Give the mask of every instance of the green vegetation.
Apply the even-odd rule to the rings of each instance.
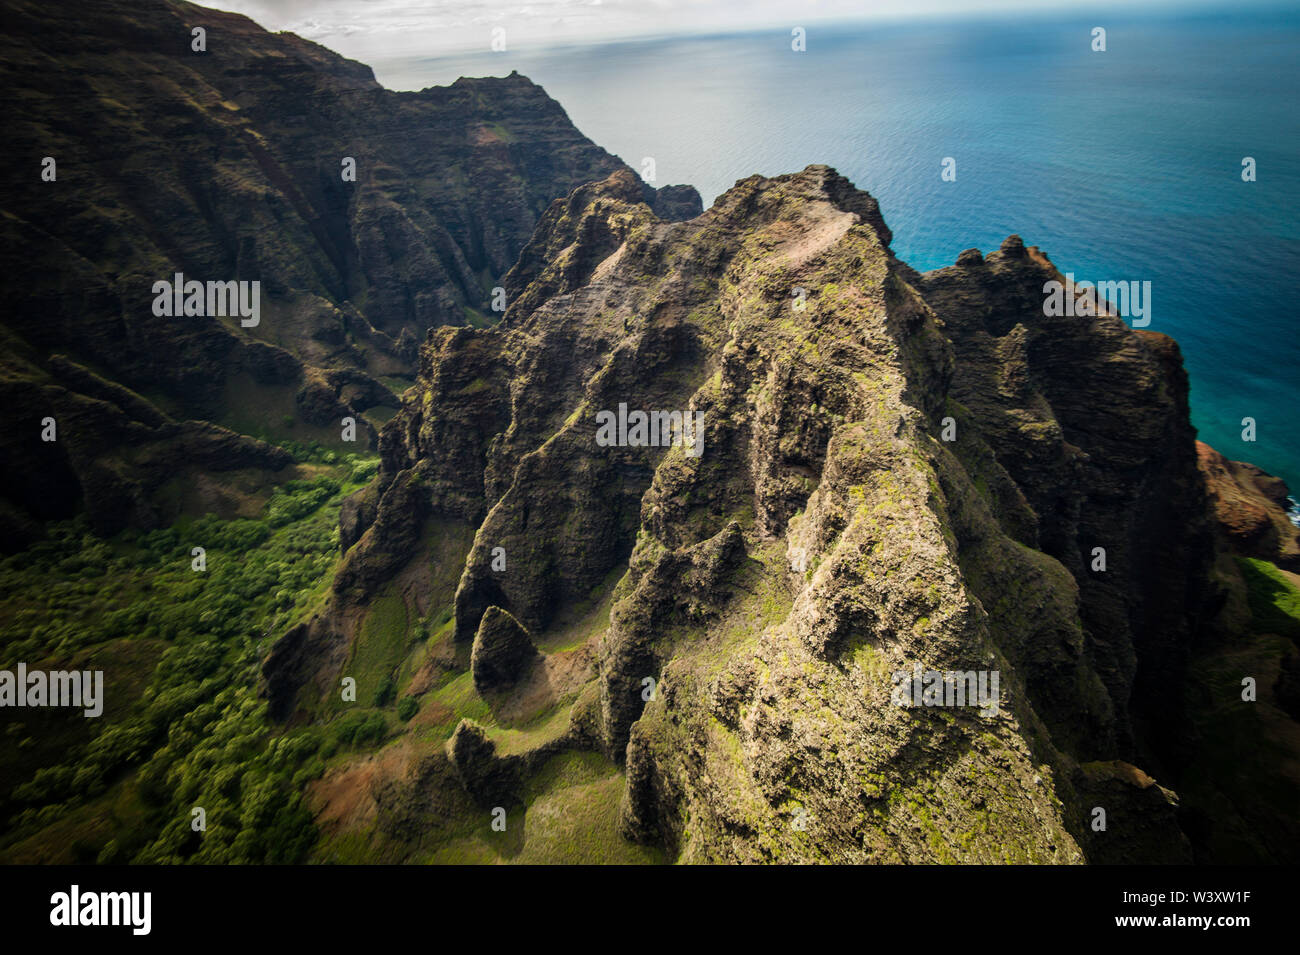
[[[1247,595],[1256,631],[1300,639],[1300,593],[1274,565],[1266,561],[1250,558],[1238,558],[1237,562],[1247,586]]]
[[[468,820],[461,820],[448,833],[448,840],[435,847],[423,860],[432,863],[471,864],[509,863],[528,864],[652,864],[665,862],[662,850],[629,842],[618,831],[618,814],[625,784],[621,772],[600,754],[573,751],[552,757],[526,782],[523,808],[512,811],[506,832],[493,832],[485,823],[487,813],[475,811]]]
[[[381,741],[387,733],[388,726],[383,714],[374,712],[369,713],[353,712],[334,722],[333,727],[334,735],[338,742],[345,745],[355,745],[360,747]]]
[[[370,703],[376,707],[386,707],[395,700],[398,688],[394,678],[395,671],[405,656],[412,636],[405,603],[400,595],[391,594],[375,600],[362,625],[361,632],[354,645],[351,658],[346,668],[346,673],[357,680],[357,700]],[[336,699],[333,704],[336,708],[347,706]]]
[[[397,713],[400,720],[407,722],[416,714],[419,708],[418,700],[414,697],[410,696],[405,696],[399,702],[397,708]]]
[[[332,467],[299,467],[296,477],[273,490],[260,519],[183,518],[171,528],[98,539],[80,519],[50,526],[48,539],[0,562],[0,667],[103,669],[105,715],[86,720],[78,709],[25,712],[0,738],[0,762],[12,771],[0,796],[6,834],[0,838],[0,861],[270,863],[302,861],[316,841],[316,831],[301,792],[339,745],[361,745],[384,739],[389,727],[383,714],[356,714],[337,723],[328,736],[319,727],[280,732],[270,725],[257,691],[261,660],[271,643],[322,601],[338,555],[338,505],[377,465],[373,459],[308,449],[301,456]],[[196,808],[204,809],[205,832],[192,829]],[[204,549],[205,570],[193,569],[197,547]]]
[[[618,832],[619,808],[625,786],[622,776],[608,760],[595,753],[567,753],[550,759],[528,785],[524,845],[514,861],[524,864],[655,864],[663,861],[663,853],[656,848],[637,845],[624,839]]]
[[[1292,812],[1279,825],[1276,807],[1300,803],[1300,780],[1293,771],[1278,772],[1277,767],[1291,765],[1295,723],[1278,705],[1275,686],[1283,661],[1294,653],[1293,639],[1300,633],[1300,593],[1274,565],[1263,560],[1238,558],[1252,615],[1249,631],[1229,644],[1211,647],[1191,660],[1184,690],[1190,738],[1196,741],[1187,767],[1180,776],[1178,791],[1191,810],[1190,821],[1216,860],[1237,864],[1285,861],[1300,837]],[[1243,701],[1243,677],[1256,679],[1256,702]]]

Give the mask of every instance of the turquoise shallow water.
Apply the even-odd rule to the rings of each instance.
[[[963,248],[992,249],[1014,231],[1079,279],[1152,281],[1151,327],[1180,341],[1191,377],[1194,422],[1205,439],[1230,457],[1255,462],[1300,490],[1295,284],[1300,264],[1300,11],[1298,7],[1178,20],[1128,14],[1061,16],[1039,19],[809,27],[807,52],[791,52],[788,30],[374,63],[378,78],[390,88],[411,89],[451,82],[460,75],[505,75],[515,68],[546,88],[585,134],[638,169],[653,156],[657,184],[691,182],[708,203],[740,177],[789,173],[815,161],[831,164],[879,199],[899,256],[920,270],[951,264]],[[1091,27],[1107,27],[1107,52],[1091,52]],[[1244,156],[1257,160],[1257,182],[1241,181]],[[940,180],[943,157],[957,160],[956,182]],[[1241,418],[1257,421],[1257,442],[1242,441]]]

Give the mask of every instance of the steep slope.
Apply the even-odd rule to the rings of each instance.
[[[1204,443],[1197,442],[1198,463],[1203,474],[1219,527],[1234,551],[1244,556],[1267,560],[1291,571],[1300,571],[1300,529],[1291,520],[1288,510],[1292,507],[1289,490],[1283,481],[1248,463],[1231,461]]]
[[[949,398],[974,421],[1029,508],[1006,507],[1002,525],[1017,541],[1057,559],[1079,585],[1079,617],[1087,641],[1084,650],[1101,677],[1120,718],[1109,726],[1077,711],[1069,697],[1056,699],[1049,712],[1055,734],[1073,733],[1080,742],[1109,733],[1119,734],[1109,745],[1134,753],[1133,720],[1160,721],[1172,744],[1182,715],[1175,703],[1191,647],[1214,634],[1207,629],[1226,599],[1223,586],[1210,584],[1215,558],[1210,521],[1188,416],[1186,379],[1177,345],[1164,334],[1130,330],[1114,315],[1088,319],[1043,315],[1044,284],[1065,279],[1042,254],[1013,237],[987,259],[971,249],[952,267],[917,277],[918,287],[939,316],[959,358]],[[1046,700],[1064,675],[1047,670],[1035,675]]]
[[[1191,653],[1225,638],[1242,580],[1217,544],[1187,414],[1186,381],[1175,344],[1163,335],[1131,332],[1119,318],[1046,319],[1042,285],[1059,274],[1042,254],[1013,237],[987,259],[972,249],[953,267],[921,276],[893,257],[876,202],[825,166],[794,175],[742,180],[702,216],[682,224],[659,221],[624,172],[553,203],[506,281],[513,303],[497,330],[437,329],[422,348],[420,380],[381,435],[382,468],[374,483],[345,505],[333,608],[281,640],[264,667],[274,713],[331,713],[338,683],[366,653],[368,619],[395,600],[437,633],[398,668],[399,692],[440,706],[451,773],[483,805],[511,803],[543,760],[567,749],[595,748],[626,768],[622,831],[687,861],[1189,861],[1176,795],[1152,779],[1188,765],[1170,729],[1186,716],[1183,682]],[[897,705],[898,673],[960,672],[1000,681],[981,706]],[[527,672],[455,700],[437,687],[466,686],[471,660],[495,646]],[[609,422],[636,411],[680,413],[654,441],[610,440]]]
[[[490,322],[492,293],[552,199],[625,166],[577,132],[559,105],[525,77],[467,80],[417,93],[393,93],[378,86],[370,69],[290,34],[269,34],[245,17],[169,0],[100,0],[71,7],[7,0],[0,7],[0,72],[8,92],[0,109],[9,144],[0,162],[5,181],[0,248],[8,352],[18,351],[25,361],[5,363],[3,378],[25,385],[15,393],[21,423],[5,451],[23,458],[43,416],[70,418],[73,410],[48,398],[54,388],[76,389],[48,360],[54,353],[134,393],[131,401],[178,420],[201,418],[264,437],[338,444],[343,416],[356,416],[362,444],[394,408],[414,372],[417,345],[431,325]],[[109,460],[74,428],[64,428],[62,462],[71,477],[54,485],[56,501],[43,501],[10,485],[11,531],[52,509],[62,516],[84,507],[96,516],[108,510],[82,460],[148,480],[121,458]],[[153,284],[180,272],[189,280],[260,282],[260,321],[250,327],[229,316],[155,316]],[[699,212],[699,196],[687,186],[643,192],[666,215],[684,217]],[[199,51],[192,31],[206,31]]]

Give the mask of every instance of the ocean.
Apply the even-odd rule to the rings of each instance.
[[[1063,14],[1030,18],[807,26],[806,51],[793,52],[789,29],[373,62],[378,79],[391,89],[418,89],[468,76],[505,75],[516,69],[547,89],[586,135],[640,171],[647,156],[655,161],[655,184],[692,183],[708,204],[737,180],[752,174],[776,175],[827,162],[879,200],[899,257],[922,271],[951,264],[966,247],[992,251],[1014,232],[1080,280],[1151,281],[1150,329],[1173,335],[1183,349],[1192,384],[1193,420],[1202,438],[1230,458],[1254,462],[1300,491],[1300,416],[1296,404],[1300,349],[1294,295],[1300,269],[1300,6],[1174,18],[1153,13]],[[1106,28],[1106,52],[1093,52],[1092,28]],[[1255,159],[1256,181],[1243,181],[1243,158]],[[940,178],[945,158],[956,160],[954,182]],[[1243,440],[1243,418],[1255,419],[1255,441]]]

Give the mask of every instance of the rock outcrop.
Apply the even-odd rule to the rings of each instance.
[[[500,757],[482,727],[469,720],[461,720],[448,744],[448,754],[452,765],[467,793],[484,805],[511,803],[521,782],[520,760]]]
[[[337,692],[352,667],[376,712],[337,728],[348,746],[402,733],[387,762],[359,753],[346,787],[370,784],[371,837],[413,843],[433,818],[457,858],[483,808],[525,818],[577,807],[603,828],[681,862],[1140,863],[1295,860],[1300,654],[1295,589],[1300,543],[1283,483],[1196,442],[1178,344],[1110,315],[1046,315],[1044,285],[1066,280],[1042,251],[1012,235],[995,251],[964,250],[952,266],[921,274],[896,258],[877,202],[828,166],[740,181],[705,212],[690,186],[652,187],[582,135],[540,87],[518,74],[399,94],[382,89],[369,68],[240,16],[173,0],[103,0],[84,7],[0,0],[6,193],[0,208],[1,400],[0,548],[25,547],[52,521],[83,513],[97,533],[171,525],[183,513],[221,511],[222,484],[264,487],[295,471],[289,443],[378,448],[379,473],[340,508],[338,572],[305,606],[276,593],[278,639],[261,664],[270,718],[296,726],[325,723],[358,701]],[[260,316],[156,313],[154,282],[186,279],[260,283]],[[345,419],[359,442],[338,444]]]
[[[471,671],[476,689],[484,697],[509,690],[522,681],[541,658],[528,633],[508,612],[494,606],[488,608],[481,620],[473,642],[471,656]]]
[[[659,220],[629,173],[618,172],[553,203],[506,279],[511,305],[497,330],[437,329],[421,349],[421,377],[381,436],[382,471],[344,514],[348,551],[334,591],[339,607],[362,606],[404,567],[428,558],[423,529],[473,534],[460,566],[452,633],[478,660],[506,619],[511,653],[530,650],[614,575],[619,578],[596,649],[595,696],[580,694],[565,745],[595,745],[626,768],[623,832],[666,847],[684,861],[1186,861],[1191,856],[1176,792],[1152,780],[1183,764],[1175,730],[1185,710],[1180,691],[1191,653],[1223,639],[1235,581],[1225,574],[1188,415],[1187,381],[1173,340],[1129,329],[1114,315],[1067,320],[1043,315],[1043,283],[1062,277],[1044,254],[1013,236],[988,257],[971,249],[952,267],[921,275],[895,258],[875,201],[826,166],[793,175],[742,180],[703,215],[680,224]],[[897,695],[925,673],[1001,680],[982,705],[930,706]],[[662,413],[637,441],[627,414]],[[1098,805],[1113,820],[1107,841],[1089,828]],[[622,419],[618,441],[601,428]]]
[[[1288,509],[1291,505],[1288,488],[1283,481],[1248,463],[1230,461],[1214,449],[1199,441],[1196,445],[1199,465],[1207,486],[1217,524],[1233,551],[1243,556],[1267,560],[1289,570],[1300,571],[1300,530],[1289,518]]]
[[[1180,691],[1190,649],[1214,635],[1209,629],[1227,596],[1211,578],[1216,552],[1188,414],[1186,378],[1175,341],[1159,333],[1129,330],[1120,318],[1104,315],[1091,319],[1043,315],[1044,283],[1066,280],[1039,251],[1013,236],[989,257],[965,254],[956,266],[917,276],[917,285],[953,343],[957,363],[948,397],[960,430],[966,418],[975,425],[1011,488],[1001,475],[987,475],[1000,525],[1015,543],[1046,554],[1068,571],[1077,590],[1077,626],[1065,625],[1054,652],[1049,641],[1020,664],[1055,735],[1109,741],[1116,754],[1135,755],[1134,718],[1157,722],[1172,739],[1179,734]],[[997,588],[982,598],[987,608],[1024,574],[999,560],[991,565]],[[1102,681],[1107,693],[1077,692],[1081,669],[1074,654]],[[1007,641],[1033,623],[1016,615],[994,621]],[[977,570],[969,574],[978,594],[985,583]],[[971,446],[958,440],[953,447],[961,457]],[[971,460],[965,470],[978,476],[981,466]]]

